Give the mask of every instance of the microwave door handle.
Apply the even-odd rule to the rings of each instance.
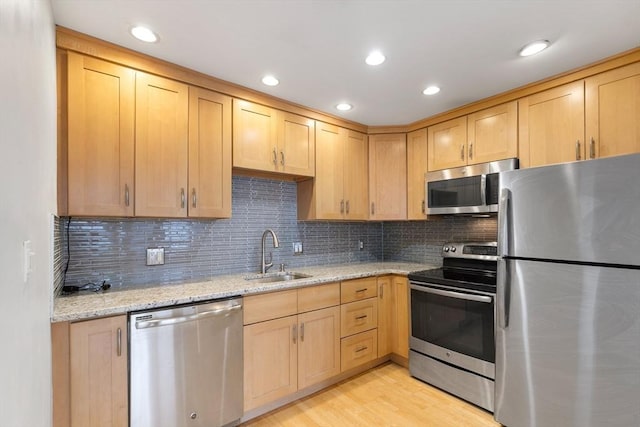
[[[494,300],[489,296],[470,294],[464,293],[431,288],[423,286],[417,285],[411,285],[410,288],[421,292],[429,293],[437,295],[470,301],[485,303],[490,303]]]
[[[488,205],[486,194],[486,188],[487,176],[486,174],[482,174],[480,178],[480,194],[483,206],[484,205]]]

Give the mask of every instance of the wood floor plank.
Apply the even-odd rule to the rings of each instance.
[[[377,426],[392,427],[499,427],[500,423],[494,422],[492,414],[415,379],[410,376],[407,369],[392,363],[388,363],[310,396],[299,400],[241,425],[247,427],[334,427],[338,426],[369,427]]]

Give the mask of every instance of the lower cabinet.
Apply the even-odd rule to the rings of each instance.
[[[409,295],[407,277],[391,275],[377,278],[378,288],[378,357],[383,357],[393,353],[406,359],[408,358],[409,324]]]
[[[71,323],[52,324],[53,351],[54,427],[128,427],[127,332],[127,320],[126,315]]]
[[[310,287],[297,290],[297,301],[291,298],[291,293],[296,291],[286,291],[245,297],[244,319],[257,322],[244,326],[244,406],[245,412],[284,397],[302,389],[340,374],[340,330],[339,283]],[[311,310],[280,318],[265,320],[270,317],[269,313],[298,312],[298,307],[302,310]],[[278,294],[283,294],[288,302],[283,305]]]

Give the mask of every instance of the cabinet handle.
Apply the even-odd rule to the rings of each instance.
[[[296,344],[297,342],[297,325],[293,325],[292,330],[292,334],[293,344]]]
[[[356,353],[361,352],[368,349],[368,346],[364,346],[357,348],[355,351]]]
[[[342,199],[340,203],[340,213],[343,214],[344,212],[344,199]]]
[[[350,208],[350,204],[348,199],[346,202],[346,214],[349,214]]]
[[[196,209],[197,203],[196,189],[194,187],[192,190],[192,207]]]
[[[470,143],[469,146],[469,159],[473,159],[473,143]]]
[[[283,151],[282,150],[280,151],[281,157],[281,165],[284,166],[285,164],[285,156]]]
[[[374,215],[375,215],[375,204],[373,201],[371,204],[371,214]]]
[[[185,189],[183,188],[181,188],[181,208],[184,209],[185,207],[186,200],[185,197]]]
[[[357,321],[365,319],[369,316],[367,315],[359,315],[361,316],[356,316],[355,319]]]
[[[120,357],[122,353],[122,332],[121,328],[117,328],[117,356]]]
[[[464,160],[465,159],[464,152],[464,145],[461,145],[461,150],[460,152],[461,156],[461,160]]]
[[[275,146],[273,149],[273,161],[274,165],[277,165],[277,152]]]
[[[303,322],[300,326],[300,338],[301,342],[304,342],[304,324]]]
[[[361,288],[363,289],[359,289],[355,291],[356,294],[365,292],[369,289],[367,288]]]
[[[422,213],[425,214],[426,212],[425,200],[422,200],[421,207]]]
[[[576,160],[581,160],[581,158],[580,149],[581,145],[579,140],[577,140],[576,143]]]
[[[127,184],[125,184],[125,205],[127,208],[130,204],[130,197],[129,188]]]
[[[591,159],[595,159],[596,155],[595,150],[595,141],[593,137],[592,136],[590,143],[590,157]]]

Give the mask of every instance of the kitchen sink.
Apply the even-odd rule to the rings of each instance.
[[[293,272],[280,272],[278,273],[274,273],[262,275],[248,276],[244,278],[245,280],[258,282],[261,283],[268,283],[286,281],[290,281],[300,279],[309,278],[313,276],[301,273]]]

